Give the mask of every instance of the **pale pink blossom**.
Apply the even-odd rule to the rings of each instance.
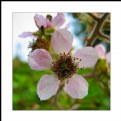
[[[99,58],[104,59],[106,59],[109,64],[111,60],[111,53],[110,52],[106,53],[106,49],[104,45],[100,44],[99,44],[95,46],[95,48],[98,54]]]
[[[56,16],[51,20],[47,18],[44,18],[42,15],[36,14],[34,17],[35,22],[38,28],[41,28],[43,25],[44,28],[49,27],[56,28],[57,29],[61,27],[64,23],[65,22],[65,18],[63,13],[57,13],[57,16]]]
[[[57,13],[57,14],[52,20],[48,20],[50,19],[44,17],[44,16],[37,14],[34,16],[34,20],[36,25],[40,30],[41,28],[42,27],[47,28],[51,27],[50,28],[58,29],[64,24],[65,20],[64,13]],[[18,36],[22,38],[28,37],[30,37],[34,38],[34,32],[24,32]]]
[[[93,67],[96,63],[98,59],[98,56],[96,50],[91,47],[85,47],[76,51],[73,55],[68,55],[72,47],[73,38],[70,32],[66,29],[60,29],[53,33],[51,43],[54,50],[57,54],[60,54],[60,60],[63,59],[61,60],[68,58],[72,61],[69,62],[74,61],[70,64],[75,64],[73,68],[78,66],[78,68],[82,68]],[[80,75],[76,74],[76,70],[75,73],[70,76],[71,77],[65,78],[64,79],[64,89],[71,97],[77,99],[75,98],[81,99],[85,97],[88,93],[88,84],[86,80]],[[53,71],[53,74],[49,75],[44,75],[42,78],[41,77],[37,86],[37,93],[40,99],[42,100],[46,100],[56,94],[61,82],[61,81],[56,73]],[[58,68],[59,64],[57,66],[57,60],[52,59],[51,55],[50,54],[47,50],[41,49],[37,49],[35,50],[29,54],[28,59],[29,66],[34,70],[44,70],[49,69],[54,70],[52,69],[53,67],[53,62],[55,62],[55,66]],[[62,73],[66,74],[65,73],[69,74],[66,72],[60,72],[60,74]],[[58,63],[60,63],[62,62],[58,60]],[[63,64],[66,64],[62,66],[67,66],[66,63]],[[74,59],[79,58],[76,60]],[[71,71],[69,70],[68,70],[69,72]],[[61,54],[64,53],[63,55]],[[69,67],[64,67],[67,68]]]
[[[45,29],[47,26],[47,22],[45,17],[41,15],[37,14],[34,16],[34,20],[37,27],[40,28],[43,26]]]

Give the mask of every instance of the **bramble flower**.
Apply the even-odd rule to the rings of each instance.
[[[44,16],[37,14],[34,16],[34,20],[37,27],[38,27],[39,31],[35,32],[23,32],[23,33],[18,36],[24,38],[28,37],[32,37],[33,38],[39,36],[40,33],[41,35],[40,30],[43,31],[43,29],[49,28],[58,29],[64,24],[65,20],[64,14],[62,13],[58,13],[57,16],[56,15],[53,19],[51,15],[47,15],[46,18]]]
[[[111,59],[111,53],[110,52],[106,53],[106,48],[101,44],[99,44],[95,46],[95,48],[98,54],[99,58],[104,59],[109,63],[110,63]]]
[[[105,80],[103,76],[103,75],[107,75],[109,78],[110,74],[110,67],[111,57],[111,53],[110,52],[106,53],[106,49],[104,45],[102,44],[98,44],[95,46],[95,50],[97,51],[99,59],[96,65],[95,64],[94,72],[95,70],[95,74],[98,78],[98,75],[101,79],[102,77],[102,80]]]
[[[30,53],[28,57],[28,62],[31,69],[36,70],[43,70],[50,69],[53,73],[50,75],[45,75],[40,79],[38,84],[37,87],[37,93],[40,99],[42,100],[46,100],[56,94],[61,84],[64,84],[64,90],[73,98],[77,98],[81,99],[85,97],[88,93],[88,84],[86,80],[80,75],[76,74],[77,70],[80,68],[93,67],[96,63],[98,59],[98,56],[96,50],[91,47],[86,47],[82,49],[77,50],[72,56],[70,52],[70,51],[72,47],[73,37],[70,32],[65,29],[59,29],[53,33],[51,43],[54,50],[58,55],[58,58],[56,59],[52,58],[50,54],[47,50],[43,49],[37,49]]]
[[[62,13],[58,13],[57,16],[55,16],[52,20],[52,16],[51,15],[47,15],[45,19],[42,15],[40,15],[36,14],[34,17],[35,22],[38,28],[41,28],[43,26],[45,27],[43,28],[50,27],[58,29],[64,24],[65,20],[64,14]]]

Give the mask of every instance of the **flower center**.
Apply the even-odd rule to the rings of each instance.
[[[62,81],[71,77],[72,77],[73,74],[75,74],[78,68],[78,65],[79,61],[78,63],[77,58],[72,57],[69,52],[68,54],[62,53],[64,54],[60,54],[60,57],[54,62],[53,63],[52,68],[53,72],[57,75],[58,79]]]
[[[41,48],[47,50],[49,50],[50,44],[49,42],[43,39],[39,38],[37,38],[36,42],[32,43],[30,43],[29,47],[30,49],[31,47],[33,52],[35,49],[40,49]]]

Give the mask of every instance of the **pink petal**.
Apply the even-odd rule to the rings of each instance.
[[[93,67],[96,63],[98,59],[98,55],[95,49],[91,47],[85,47],[82,49],[77,50],[73,56],[82,60],[79,62],[79,68],[83,68],[84,66],[84,68],[89,67]]]
[[[54,17],[52,21],[52,26],[56,28],[57,29],[64,24],[65,20],[64,14],[62,13],[58,13],[57,16]]]
[[[46,29],[47,25],[47,22],[45,18],[41,15],[36,14],[34,17],[35,22],[37,27],[40,28],[42,27],[40,26],[44,26]]]
[[[73,37],[71,33],[66,29],[60,29],[56,31],[55,31],[52,36],[51,43],[52,41],[52,46],[55,52],[57,52],[58,54],[61,53],[65,53],[63,52],[68,53],[72,47]]]
[[[111,52],[108,52],[106,55],[106,59],[109,64],[111,61]]]
[[[19,37],[24,38],[28,37],[35,38],[35,37],[32,32],[23,32],[23,33],[19,35]]]
[[[105,47],[101,44],[99,44],[95,46],[95,48],[97,52],[99,57],[104,59],[105,57],[106,51]]]
[[[51,96],[55,95],[59,87],[59,81],[53,74],[51,75],[46,75],[41,78],[37,86],[37,93],[40,99],[42,100],[46,100],[50,98]]]
[[[29,54],[28,59],[29,67],[30,65],[31,69],[36,70],[41,70],[50,69],[52,63],[52,59],[51,56],[48,51],[47,51],[43,49],[37,49],[35,50]]]
[[[70,23],[67,23],[65,26],[66,29],[69,29],[70,25]]]
[[[81,99],[85,97],[88,93],[88,84],[84,78],[82,76],[78,75],[74,75],[73,77],[68,80],[68,83],[65,83],[65,85],[64,90],[73,98],[77,98]]]

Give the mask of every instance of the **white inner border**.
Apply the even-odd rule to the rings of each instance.
[[[121,35],[121,3],[119,2],[2,2],[2,121],[63,121],[115,121],[121,121],[121,114],[120,116],[121,110],[121,81],[120,77],[121,73]],[[12,13],[14,12],[111,12],[111,65],[111,110],[109,111],[13,111],[12,108]]]

